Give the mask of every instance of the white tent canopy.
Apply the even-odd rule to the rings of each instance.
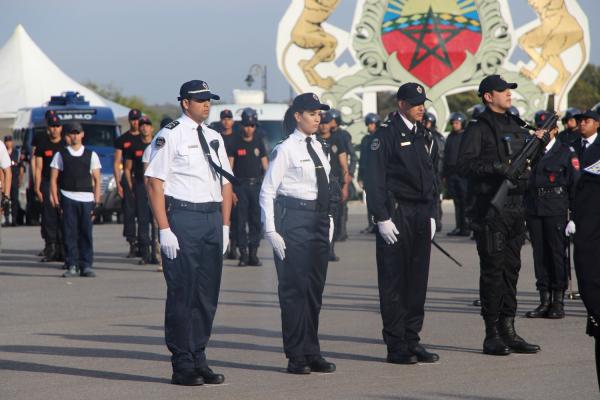
[[[67,91],[76,91],[83,95],[91,105],[100,106],[107,106],[111,108],[116,118],[126,116],[129,110],[128,108],[108,100],[100,96],[93,91],[75,81],[58,68],[34,42],[22,26],[18,25],[10,38],[0,50],[0,118],[15,118],[18,109],[25,107],[38,107],[47,103],[52,95],[58,95]]]

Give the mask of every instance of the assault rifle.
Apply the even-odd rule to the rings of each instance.
[[[500,213],[505,206],[509,190],[517,187],[512,181],[518,179],[526,170],[532,160],[536,159],[543,150],[544,146],[550,141],[549,132],[556,124],[559,118],[555,112],[551,117],[546,120],[544,124],[540,129],[544,131],[543,139],[534,136],[513,159],[509,161],[509,166],[507,170],[505,178],[491,201],[491,207],[495,212]],[[528,129],[535,129],[521,120],[522,121],[522,126]]]

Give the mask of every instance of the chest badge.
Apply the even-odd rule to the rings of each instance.
[[[258,148],[254,148],[254,155],[257,157],[259,157],[260,153],[260,150]]]
[[[124,149],[126,149],[130,147],[131,146],[131,142],[124,142],[123,145]]]
[[[554,173],[552,173],[549,175],[549,179],[550,183],[554,183],[556,179],[556,177]]]
[[[237,155],[240,156],[246,156],[247,152],[246,153],[246,149],[238,149],[237,151]]]

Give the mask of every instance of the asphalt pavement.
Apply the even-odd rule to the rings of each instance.
[[[474,242],[466,238],[448,238],[445,233],[454,227],[451,203],[445,202],[444,230],[436,240],[465,265],[461,269],[433,248],[422,343],[441,357],[440,363],[400,366],[385,363],[386,350],[382,341],[373,235],[360,233],[366,224],[365,208],[359,202],[351,205],[348,240],[335,245],[341,260],[329,266],[320,323],[321,346],[324,356],[337,364],[337,373],[294,376],[285,373],[286,360],[282,352],[281,328],[273,254],[264,240],[259,251],[264,267],[237,267],[237,262],[225,261],[219,306],[207,354],[211,368],[226,375],[226,384],[200,387],[180,387],[169,384],[171,371],[168,351],[164,345],[163,324],[166,287],[161,273],[155,271],[156,266],[142,266],[124,257],[128,249],[121,235],[121,224],[94,226],[96,278],[61,278],[60,263],[41,263],[36,255],[42,247],[39,227],[3,228],[0,258],[0,400],[193,399],[371,399],[424,400],[435,399],[506,400],[595,399],[599,397],[593,358],[593,340],[585,335],[585,311],[581,301],[567,299],[565,320],[530,320],[523,314],[536,306],[538,298],[534,283],[531,248],[527,243],[522,252],[523,264],[518,286],[519,306],[516,327],[521,336],[543,347],[537,355],[486,356],[480,352],[485,329],[477,307],[471,304],[478,296],[478,261]]]

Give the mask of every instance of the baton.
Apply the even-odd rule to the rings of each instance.
[[[434,240],[432,238],[431,243],[446,256],[460,267],[462,267],[464,266],[453,257],[445,250]]]

